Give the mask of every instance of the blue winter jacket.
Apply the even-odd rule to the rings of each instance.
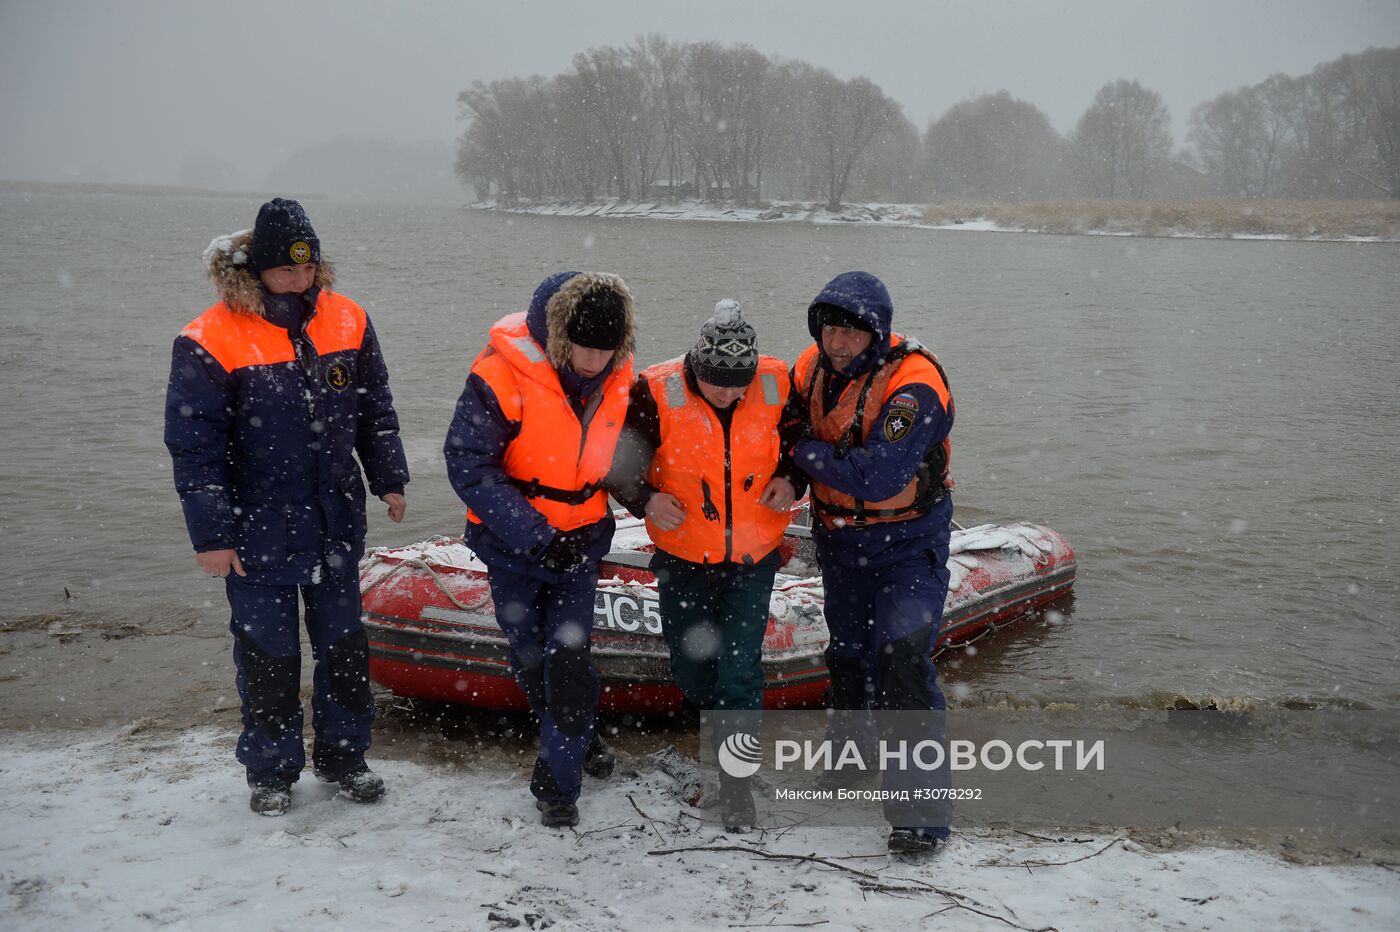
[[[864,444],[839,454],[833,445],[814,438],[800,442],[794,450],[794,464],[822,482],[867,501],[879,501],[894,495],[910,481],[926,453],[950,434],[955,412],[944,407],[935,389],[914,383],[903,388],[900,395],[912,398],[922,416],[896,441],[888,441],[881,431],[873,431]],[[854,315],[871,327],[875,335],[870,348],[856,358],[844,373],[835,373],[823,351],[818,362],[829,374],[826,406],[832,405],[851,380],[875,366],[890,353],[893,307],[886,287],[876,276],[857,270],[839,275],[825,286],[808,308],[809,333],[821,347],[821,304],[832,304]],[[910,552],[928,548],[931,537],[946,540],[952,509],[950,494],[929,512],[912,520],[829,530],[818,523],[815,533],[824,554],[850,566],[870,566],[898,560]],[[872,418],[867,414],[867,423],[882,423],[891,412],[892,399]]]
[[[174,343],[165,414],[165,436],[191,542],[197,552],[235,548],[251,582],[274,586],[319,582],[324,567],[337,571],[354,565],[363,553],[366,528],[366,498],[360,463],[376,496],[402,491],[409,477],[383,358],[369,317],[355,302],[332,291],[333,269],[324,259],[318,267],[315,285],[303,296],[265,296],[256,277],[244,265],[247,234],[216,240],[205,256],[222,300],[186,327]]]
[[[506,417],[491,386],[479,374],[471,372],[457,403],[444,447],[448,477],[456,493],[484,523],[467,523],[464,537],[469,547],[491,567],[556,582],[561,577],[544,569],[538,560],[557,532],[506,475],[502,464],[506,449],[520,432],[521,424]],[[577,410],[580,397],[593,393],[614,369],[630,362],[635,347],[635,305],[621,278],[569,271],[551,275],[536,289],[526,315],[527,328],[536,345],[560,374],[561,384]],[[606,370],[591,380],[583,380],[566,367],[570,346],[564,328],[585,291],[596,282],[605,282],[623,294],[626,310],[626,332],[623,344]],[[587,559],[595,562],[608,552],[616,524],[611,515],[588,527]]]

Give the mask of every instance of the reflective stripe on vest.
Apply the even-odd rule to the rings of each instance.
[[[505,417],[521,427],[504,452],[501,467],[531,505],[555,528],[565,532],[600,520],[608,513],[607,495],[598,487],[608,472],[625,416],[633,374],[631,362],[610,372],[581,419],[566,398],[557,373],[542,350],[529,335],[524,312],[505,317],[491,329],[491,342],[478,356],[470,369],[490,386]],[[480,518],[469,509],[468,520],[480,524]]]
[[[941,366],[931,352],[914,342],[893,334],[890,348],[896,360],[864,373],[845,387],[835,407],[822,415],[822,400],[828,374],[818,363],[820,348],[814,344],[803,353],[794,368],[798,389],[806,398],[814,436],[839,448],[863,445],[879,421],[878,414],[890,397],[909,384],[923,384],[935,391],[946,410],[951,411],[954,404]],[[946,438],[927,453],[918,470],[903,489],[890,498],[875,502],[865,501],[812,479],[811,488],[813,509],[828,529],[906,520],[920,517],[953,485],[948,469],[951,446]],[[903,346],[902,355],[893,351]]]
[[[673,360],[642,371],[657,405],[662,439],[646,475],[650,484],[678,498],[687,512],[679,529],[664,532],[648,518],[647,529],[658,549],[691,563],[752,563],[770,554],[780,543],[791,516],[786,512],[777,512],[757,503],[777,467],[781,451],[777,428],[788,392],[787,368],[781,360],[760,355],[758,376],[734,407],[727,439],[715,410],[686,383],[682,360]]]

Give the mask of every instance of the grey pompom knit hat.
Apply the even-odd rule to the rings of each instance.
[[[758,362],[757,337],[755,329],[743,318],[742,308],[738,301],[727,298],[719,301],[715,306],[713,316],[702,325],[699,339],[690,354],[691,363],[697,379],[721,387],[746,387],[756,374]]]

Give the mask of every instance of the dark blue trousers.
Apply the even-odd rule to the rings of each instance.
[[[246,766],[249,784],[297,780],[305,762],[302,734],[304,713],[299,698],[301,670],[299,595],[305,607],[305,624],[314,660],[312,705],[314,734],[313,767],[332,779],[360,765],[370,744],[374,712],[369,680],[367,640],[362,626],[358,568],[353,565],[314,584],[298,586],[262,586],[232,574],[226,577],[226,591],[232,610],[231,630],[244,729],[237,744],[237,759]]]
[[[828,705],[835,709],[939,713],[927,717],[932,739],[943,740],[942,713],[947,707],[930,656],[938,637],[948,585],[948,535],[942,534],[926,540],[908,541],[889,554],[890,561],[856,568],[844,565],[818,535],[818,551],[822,566],[825,598],[824,611],[831,637],[825,658],[832,678]],[[885,789],[946,789],[951,783],[947,767],[931,771],[885,771]],[[886,806],[887,815],[898,827],[919,828],[946,838],[948,821],[946,815],[910,825],[908,813]],[[875,734],[830,736],[833,740],[856,739],[863,745],[862,753],[873,750]],[[880,737],[892,737],[901,732],[880,726]]]
[[[510,641],[512,669],[540,724],[540,748],[531,783],[532,795],[541,800],[575,802],[581,792],[583,760],[592,737],[600,684],[591,659],[591,638],[598,572],[597,563],[589,561],[553,583],[528,575],[489,567],[488,576],[498,623]]]

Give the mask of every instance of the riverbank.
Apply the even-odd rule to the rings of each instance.
[[[833,212],[818,204],[775,201],[758,206],[711,204],[694,200],[670,202],[610,200],[591,204],[553,203],[503,205],[493,200],[474,203],[471,208],[511,213],[595,218],[897,226],[928,229],[1013,233],[1329,241],[1400,242],[1400,203],[1388,201],[1275,201],[1259,200],[1139,201],[1066,201],[1019,204],[853,204]]]
[[[278,820],[249,813],[241,771],[232,759],[233,732],[213,727],[171,732],[137,726],[99,731],[0,733],[0,757],[9,803],[0,814],[7,927],[21,929],[256,926],[270,928],[384,925],[429,928],[733,928],[771,926],[871,929],[922,925],[933,915],[948,929],[1394,928],[1400,920],[1400,876],[1387,857],[1340,851],[1329,857],[1304,859],[1246,848],[1200,844],[1187,838],[1103,828],[1082,831],[966,829],[931,859],[909,863],[887,856],[881,830],[796,826],[742,835],[725,835],[711,812],[680,803],[674,779],[627,754],[609,781],[588,781],[576,830],[542,829],[528,794],[530,742],[488,745],[475,752],[407,755],[390,739],[374,763],[390,785],[389,797],[374,806],[354,806],[308,776],[295,787],[293,812]]]

